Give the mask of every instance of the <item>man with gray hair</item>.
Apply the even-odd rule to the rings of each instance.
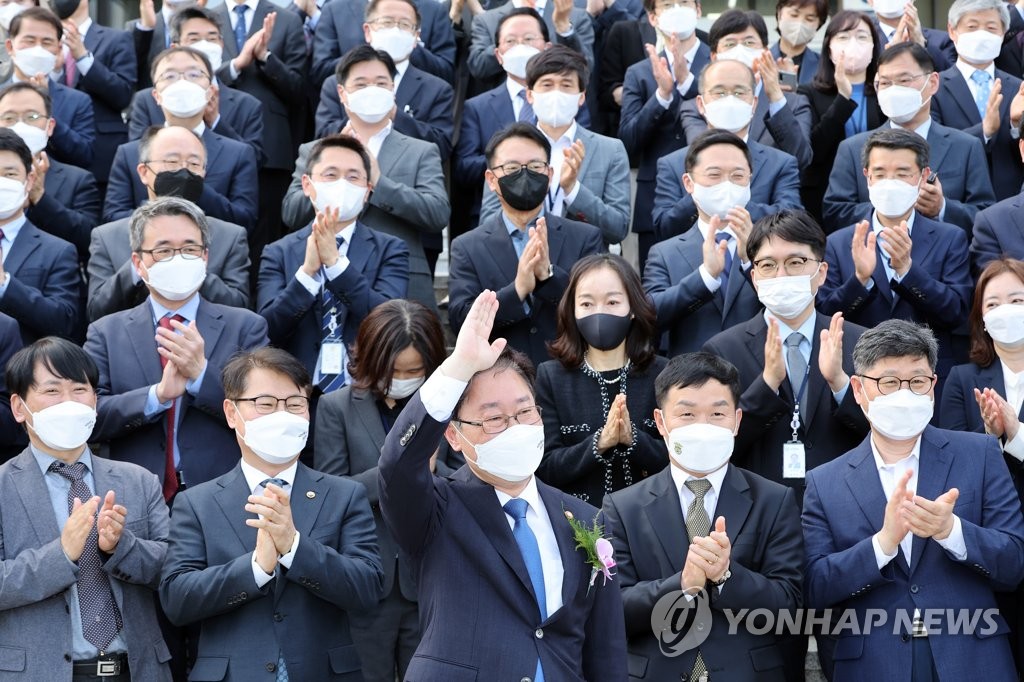
[[[1013,590],[1024,576],[1024,523],[1019,502],[997,440],[991,436],[938,429],[929,425],[933,412],[938,343],[929,328],[902,320],[888,320],[862,334],[853,352],[855,374],[851,379],[851,389],[872,426],[869,436],[855,449],[808,472],[802,519],[806,555],[805,594],[807,608],[840,612],[862,628],[837,627],[832,681],[875,679],[929,681],[969,679],[1016,680],[1008,637],[1009,627],[997,607],[995,591]]]
[[[85,349],[98,364],[100,374],[98,416],[94,439],[107,442],[111,459],[130,461],[149,469],[161,479],[165,499],[169,501],[181,487],[205,481],[227,472],[237,461],[240,453],[232,431],[226,426],[222,406],[224,395],[219,379],[221,368],[236,351],[257,348],[268,344],[265,319],[250,311],[207,301],[199,291],[205,280],[209,248],[209,227],[205,215],[192,202],[176,197],[162,197],[146,203],[132,214],[130,229],[131,262],[150,294],[140,305],[101,318],[88,328]]]

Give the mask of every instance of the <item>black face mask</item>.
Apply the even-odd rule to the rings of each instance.
[[[202,194],[204,183],[204,178],[185,168],[174,171],[164,171],[156,174],[153,189],[156,195],[161,197],[168,196],[179,197],[197,203]]]
[[[599,350],[606,351],[616,348],[625,340],[631,328],[632,320],[630,315],[614,315],[606,313],[598,313],[576,319],[577,327],[587,344],[591,347]]]
[[[548,174],[532,171],[524,166],[519,172],[503,176],[497,179],[501,195],[511,208],[520,211],[527,211],[535,209],[542,204],[547,193],[549,185]]]
[[[54,11],[61,20],[68,19],[77,9],[80,3],[80,0],[53,0],[51,4]]]

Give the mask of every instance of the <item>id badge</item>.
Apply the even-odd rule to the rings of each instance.
[[[344,344],[340,342],[323,342],[321,349],[321,362],[320,373],[323,375],[337,375],[343,373]]]
[[[801,479],[805,477],[805,454],[803,442],[798,441],[790,441],[783,444],[783,478],[799,478]]]

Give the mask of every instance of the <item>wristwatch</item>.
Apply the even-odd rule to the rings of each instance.
[[[731,576],[731,570],[726,569],[726,571],[719,580],[713,582],[714,585],[719,587],[725,584],[725,583]]]

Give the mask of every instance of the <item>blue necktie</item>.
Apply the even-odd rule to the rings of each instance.
[[[246,41],[247,32],[245,22],[245,14],[248,9],[247,5],[244,4],[235,6],[233,10],[237,14],[237,19],[235,24],[234,31],[237,52],[240,54]]]
[[[984,119],[988,100],[990,95],[992,79],[990,74],[986,71],[980,70],[976,70],[971,76],[972,81],[977,85],[977,93],[975,98],[975,102],[982,120]]]
[[[326,284],[326,276],[324,275],[325,282],[322,291],[322,336],[324,344],[329,342],[342,343],[342,325],[336,318],[338,312],[336,300]],[[320,379],[318,385],[325,394],[344,386],[347,381],[347,375],[344,369],[344,355],[342,372],[338,374],[325,374],[321,368]],[[339,250],[345,241],[343,237],[337,236],[336,241]]]
[[[516,228],[510,235],[516,254],[517,258],[521,258],[523,251],[524,251],[527,239],[527,233],[525,230]]]
[[[522,102],[519,114],[517,118],[517,122],[523,122],[533,124],[535,125],[537,120],[532,105],[526,99],[526,90],[524,89],[520,90],[517,96]]]
[[[733,261],[733,256],[727,244],[725,254],[724,267],[719,279],[721,283],[721,289],[724,296],[728,291],[728,287],[729,277]],[[726,242],[728,243],[732,238],[731,234],[721,231],[716,233],[716,243]]]
[[[280,652],[277,668],[276,682],[289,682],[289,679],[283,653],[284,652]],[[269,484],[273,484],[285,490],[288,484],[285,480],[278,478],[267,478],[259,484],[265,490]]]
[[[528,504],[526,500],[518,498],[512,498],[503,507],[505,513],[514,519],[513,535],[518,545],[536,595],[540,614],[542,620],[547,618],[546,597],[543,569],[538,542],[533,532],[525,520]],[[535,676],[535,682],[544,682],[544,677],[539,658]]]

